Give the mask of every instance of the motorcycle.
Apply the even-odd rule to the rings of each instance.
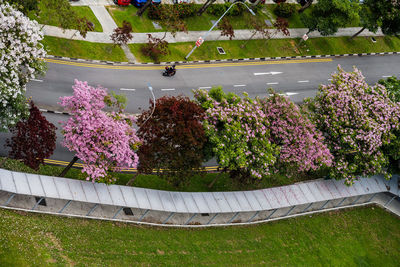
[[[161,74],[164,76],[170,77],[175,75],[176,74],[176,70],[175,65],[170,66],[172,67],[167,66],[165,67],[165,71]]]

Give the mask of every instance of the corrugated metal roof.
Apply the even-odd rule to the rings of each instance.
[[[19,194],[60,199],[144,209],[183,213],[220,213],[243,212],[266,210],[281,208],[316,202],[389,191],[394,194],[399,194],[397,183],[399,177],[395,176],[393,180],[387,181],[381,176],[375,176],[371,178],[362,178],[350,187],[344,185],[343,181],[329,180],[318,180],[273,188],[258,190],[238,192],[207,192],[203,193],[173,192],[98,183],[93,183],[86,181],[15,172],[0,169],[0,190]]]

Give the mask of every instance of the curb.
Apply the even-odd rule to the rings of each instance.
[[[111,65],[117,65],[121,66],[126,65],[158,65],[181,64],[189,64],[210,63],[229,62],[252,61],[257,61],[280,60],[298,59],[313,58],[320,58],[339,57],[364,56],[387,55],[393,55],[400,54],[400,52],[381,52],[379,53],[369,53],[347,54],[325,55],[314,55],[300,56],[278,57],[273,57],[251,58],[227,59],[208,60],[188,61],[175,61],[167,62],[151,63],[153,62],[145,63],[118,62],[99,60],[92,60],[75,58],[63,57],[59,56],[47,55],[47,58],[59,59],[64,60],[70,61],[85,62],[96,64]]]

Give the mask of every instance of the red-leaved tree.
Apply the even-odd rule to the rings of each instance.
[[[234,31],[233,27],[227,18],[225,17],[218,23],[218,27],[221,31],[221,36],[227,36],[231,41],[233,37],[235,37]]]
[[[30,114],[27,119],[23,119],[10,129],[13,136],[11,139],[6,141],[6,146],[10,147],[9,157],[16,159],[22,160],[24,164],[35,170],[39,169],[40,164],[44,164],[44,159],[52,155],[56,146],[56,127],[45,118],[34,104],[33,102],[30,102]]]
[[[171,181],[176,185],[184,181],[184,177],[188,177],[193,170],[197,170],[201,168],[203,161],[203,149],[206,139],[202,124],[205,114],[204,110],[197,104],[192,101],[187,97],[181,96],[165,96],[156,100],[154,112],[152,113],[154,103],[150,102],[150,109],[142,113],[138,118],[137,123],[140,128],[137,133],[139,137],[143,142],[138,152],[139,160],[138,171],[144,173],[151,173],[153,169],[163,173],[169,178],[178,178]]]
[[[129,22],[125,21],[123,21],[123,23],[122,27],[118,27],[115,29],[114,30],[113,34],[110,36],[115,45],[126,45],[133,37],[131,33],[132,31],[132,26]]]

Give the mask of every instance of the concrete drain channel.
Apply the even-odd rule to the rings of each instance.
[[[351,187],[345,186],[342,181],[320,179],[291,185],[252,191],[218,192],[174,192],[116,185],[109,185],[79,180],[16,172],[0,169],[0,207],[4,208],[66,216],[126,222],[162,226],[185,227],[201,227],[252,224],[287,218],[332,210],[377,203],[383,206],[389,206],[399,195],[398,180],[397,176],[388,181],[381,176],[376,176],[369,178],[361,178]]]

